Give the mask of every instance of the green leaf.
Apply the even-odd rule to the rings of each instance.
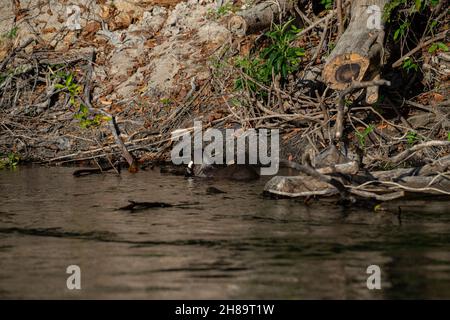
[[[73,74],[71,74],[67,77],[66,82],[66,86],[68,87],[72,84],[73,78]]]
[[[417,11],[420,11],[422,6],[422,1],[420,0],[415,0],[415,7]]]
[[[447,45],[441,42],[438,42],[437,44],[439,48],[440,49],[446,52],[450,50],[449,49]]]
[[[396,30],[394,34],[394,38],[392,39],[397,40],[400,34],[401,30],[400,28]]]

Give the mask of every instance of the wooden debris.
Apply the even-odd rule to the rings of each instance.
[[[257,32],[270,26],[272,22],[279,21],[284,12],[292,10],[295,1],[285,0],[278,0],[277,2],[273,1],[265,1],[257,4],[248,9],[238,13],[230,18],[228,22],[228,29],[234,34],[238,36],[243,36]]]
[[[364,80],[364,76],[370,67],[376,69],[380,67],[382,48],[383,39],[379,39],[385,36],[381,29],[375,29],[368,28],[368,22],[371,18],[368,8],[371,6],[378,6],[382,13],[387,0],[360,0],[353,2],[351,10],[351,21],[347,28],[340,38],[327,60],[323,72],[323,79],[331,88],[335,89],[342,90],[349,86],[355,81],[359,82]]]
[[[309,171],[302,170],[302,165],[292,166],[302,171],[301,175],[288,177],[278,176],[271,179],[266,185],[264,189],[265,193],[281,196],[292,197],[327,196],[333,196],[339,194],[343,195],[342,188],[345,188],[347,194],[351,194],[359,198],[367,198],[382,201],[388,201],[404,197],[408,194],[421,194],[425,196],[436,196],[434,195],[446,196],[450,196],[450,173],[445,173],[433,172],[433,170],[438,168],[447,170],[447,168],[450,164],[450,157],[446,157],[433,163],[419,168],[399,169],[387,171],[363,172],[345,174],[337,172],[333,172],[328,169],[321,171],[328,173],[320,176],[316,175],[320,169],[313,171]],[[337,185],[335,181],[339,182]]]

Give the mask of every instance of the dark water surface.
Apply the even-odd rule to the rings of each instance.
[[[112,174],[73,178],[73,168],[21,168],[15,171],[0,170],[0,298],[93,298],[208,299],[271,298],[281,299],[332,298],[450,298],[450,209],[447,203],[416,203],[403,210],[400,220],[392,213],[377,213],[360,209],[345,209],[333,204],[315,203],[306,207],[301,201],[264,199],[261,194],[265,181],[253,183],[215,182],[187,180],[182,177],[160,175],[159,170],[140,172],[134,175],[124,172],[120,177]],[[186,202],[191,206],[153,209],[131,213],[115,210],[127,204],[130,199],[140,201],[162,201],[174,204]],[[368,290],[366,286],[366,268],[374,264],[381,267],[382,290]],[[81,269],[81,290],[68,290],[66,286],[66,267],[77,264]],[[206,188],[213,185],[227,193],[207,195]]]

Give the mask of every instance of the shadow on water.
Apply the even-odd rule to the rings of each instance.
[[[0,298],[157,298],[161,299],[194,298],[224,299],[229,298],[283,298],[287,299],[310,298],[450,298],[450,209],[444,203],[425,203],[403,208],[401,218],[388,212],[378,213],[357,208],[343,208],[329,202],[314,202],[307,206],[301,201],[264,199],[261,195],[265,180],[249,183],[224,181],[216,182],[187,179],[177,176],[163,176],[156,170],[118,176],[111,174],[73,178],[71,168],[25,168],[14,171],[0,171]],[[79,265],[82,273],[82,290],[69,291],[66,287],[66,268],[70,265]],[[177,204],[182,206],[162,207],[130,212],[116,209],[128,205],[128,200]],[[381,266],[382,290],[368,290],[366,285],[368,265]]]

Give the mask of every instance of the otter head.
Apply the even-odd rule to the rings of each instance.
[[[192,161],[190,161],[186,169],[185,177],[186,175],[186,177],[190,177],[194,176],[194,162]]]

